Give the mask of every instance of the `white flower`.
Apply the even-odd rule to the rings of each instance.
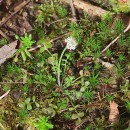
[[[77,45],[77,43],[75,39],[71,36],[66,39],[65,40],[66,44],[67,42],[66,48],[70,50],[75,50],[75,49]]]

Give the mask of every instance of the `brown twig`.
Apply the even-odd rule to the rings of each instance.
[[[123,35],[121,34],[119,34],[115,39],[104,48],[101,52],[102,55],[109,47],[110,49],[110,45],[111,46]],[[129,23],[127,27],[123,32],[123,34],[126,33],[128,30],[129,32],[130,26],[130,20]]]
[[[63,34],[58,37],[51,39],[50,42],[53,42],[69,34],[70,34],[70,32],[66,32],[68,33]],[[31,48],[27,51],[31,52],[35,50],[44,46],[45,45],[41,46],[43,45],[39,45],[33,48]]]
[[[65,33],[57,37],[50,40],[50,42],[53,42],[59,39],[60,39],[65,36],[69,34],[70,34],[70,32],[66,32],[68,33]]]
[[[11,18],[17,13],[25,6],[32,0],[26,0],[28,1],[23,1],[20,5],[20,7],[8,17],[0,24],[0,28],[1,27]]]
[[[70,5],[72,13],[73,19],[74,17],[74,19],[75,24],[77,20],[76,17],[76,12],[74,6],[73,0],[70,0]]]
[[[11,40],[1,29],[0,32],[1,37],[2,36],[9,41],[11,41]]]
[[[74,21],[74,19],[72,18],[61,18],[63,19],[59,19],[48,24],[49,27],[50,25],[55,23],[60,22],[67,20],[70,21]],[[77,21],[78,21],[78,20],[77,19]]]
[[[121,34],[118,36],[109,44],[101,51],[101,55],[102,54],[112,45],[121,37]]]
[[[39,45],[35,47],[29,49],[28,51],[31,52],[37,49],[42,47],[42,45]]]

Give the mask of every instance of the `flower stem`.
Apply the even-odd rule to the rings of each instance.
[[[61,86],[60,79],[60,71],[61,73],[60,68],[61,62],[63,55],[65,52],[67,48],[65,47],[61,54],[58,65],[58,71],[57,69],[58,75],[58,86],[60,87]]]

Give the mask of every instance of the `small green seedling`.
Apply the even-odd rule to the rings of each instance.
[[[38,122],[34,123],[34,124],[37,129],[38,130],[46,130],[53,129],[53,125],[52,124],[48,122],[48,118],[44,116],[43,117],[39,117]]]
[[[20,37],[17,35],[15,35],[15,37],[16,39],[21,41],[22,45],[18,50],[19,54],[20,52],[23,60],[24,61],[26,61],[26,57],[27,55],[30,59],[31,57],[31,55],[29,51],[28,52],[29,47],[30,49],[33,43],[34,45],[35,41],[33,39],[32,41],[32,36],[30,33],[29,36],[26,32],[25,35]],[[16,56],[15,61],[17,61],[17,57]]]

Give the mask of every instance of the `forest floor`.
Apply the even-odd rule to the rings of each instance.
[[[127,0],[118,0],[120,8],[115,5],[111,5],[107,0],[98,2],[98,0],[95,1],[91,0],[82,1],[78,0],[70,1],[70,3],[66,0],[0,0],[0,130],[84,130],[130,130],[130,31],[130,18],[129,13],[129,8],[122,8],[122,4],[126,4]]]

